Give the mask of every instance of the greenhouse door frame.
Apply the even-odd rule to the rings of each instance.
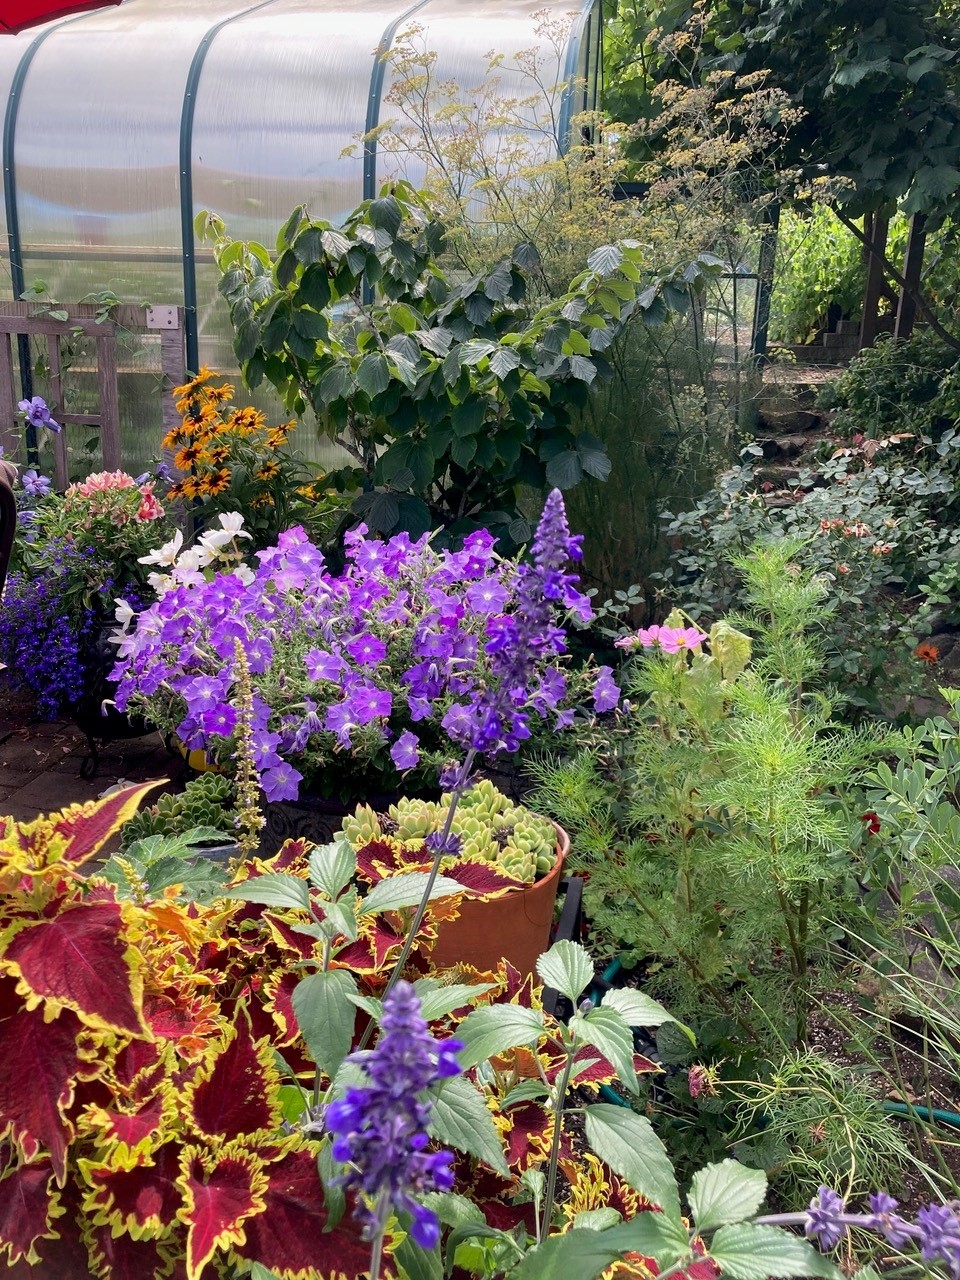
[[[20,420],[18,392],[11,338],[45,337],[53,413],[63,430],[53,438],[56,489],[64,490],[69,482],[67,428],[74,425],[99,428],[103,465],[106,470],[121,470],[123,464],[119,412],[117,346],[118,331],[151,332],[159,333],[163,382],[162,418],[165,433],[179,421],[169,391],[185,379],[183,308],[170,306],[144,307],[121,305],[112,309],[108,318],[94,305],[63,306],[67,319],[37,313],[35,304],[9,301],[0,303],[0,443],[7,457],[17,457]],[[81,335],[96,342],[96,368],[99,412],[94,414],[75,414],[64,411],[62,340]]]

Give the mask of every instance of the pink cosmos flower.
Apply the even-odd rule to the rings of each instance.
[[[659,628],[658,641],[663,652],[668,653],[676,653],[681,651],[698,649],[707,638],[706,634],[701,632],[695,627],[688,627],[684,628]]]

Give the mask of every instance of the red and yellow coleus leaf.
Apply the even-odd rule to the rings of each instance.
[[[91,903],[71,903],[39,922],[17,922],[5,940],[0,940],[0,965],[18,978],[18,990],[32,1009],[43,1003],[47,1011],[72,1010],[89,1026],[139,1036],[148,1035],[142,1019],[142,982],[136,950],[126,942],[121,905],[109,902]]]
[[[0,816],[0,863],[7,861],[25,875],[49,874],[54,869],[75,869],[95,857],[110,837],[132,816],[147,793],[165,781],[160,780],[126,788],[100,799],[70,806],[60,813],[40,817],[28,823],[19,823],[10,818]]]
[[[66,1171],[66,1152],[76,1130],[68,1115],[78,1079],[91,1079],[99,1073],[100,1065],[90,1060],[96,1056],[96,1046],[74,1013],[66,1009],[53,1021],[46,1021],[39,1010],[23,1009],[0,1022],[0,1132],[8,1133],[28,1161],[32,1161],[42,1149],[49,1153],[58,1182],[62,1184]]]
[[[173,1228],[184,1199],[179,1183],[181,1145],[176,1142],[166,1142],[151,1154],[140,1152],[135,1163],[127,1165],[117,1164],[115,1155],[101,1161],[80,1159],[79,1166],[88,1188],[83,1207],[94,1226],[108,1226],[115,1235],[125,1233],[137,1240],[162,1238]]]
[[[279,1080],[269,1042],[265,1038],[255,1043],[246,1019],[241,1011],[237,1025],[228,1030],[222,1042],[211,1047],[210,1061],[202,1063],[183,1095],[183,1111],[191,1131],[214,1145],[240,1136],[274,1135],[280,1123]]]
[[[188,1227],[186,1266],[188,1280],[197,1280],[209,1260],[217,1253],[232,1245],[242,1245],[246,1238],[244,1225],[249,1218],[265,1210],[264,1198],[269,1182],[262,1158],[239,1143],[226,1144],[214,1154],[196,1147],[186,1148],[181,1155],[181,1184],[184,1189],[184,1204],[179,1213],[180,1220]]]
[[[125,1233],[115,1237],[108,1226],[100,1226],[88,1231],[91,1271],[101,1280],[172,1280],[181,1271],[179,1261],[183,1251],[183,1241],[176,1234],[160,1240],[137,1239]],[[57,1280],[73,1280],[74,1272],[60,1274]]]
[[[65,1212],[53,1186],[54,1172],[52,1165],[47,1159],[14,1169],[0,1182],[0,1258],[5,1254],[10,1265],[22,1257],[29,1263],[36,1263],[40,1259],[35,1247],[38,1240],[56,1236],[55,1220]]]
[[[369,1275],[370,1245],[363,1240],[351,1214],[346,1214],[339,1225],[331,1231],[326,1231],[327,1220],[314,1152],[306,1148],[290,1153],[268,1168],[268,1185],[264,1196],[265,1210],[245,1221],[245,1241],[234,1245],[232,1252],[237,1258],[258,1262],[283,1280],[315,1280],[319,1275],[325,1280],[361,1280]],[[384,1276],[393,1276],[393,1268],[386,1262]]]

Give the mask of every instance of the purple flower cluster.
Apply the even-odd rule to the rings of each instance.
[[[494,538],[484,530],[469,535],[460,551],[436,550],[426,536],[415,542],[403,533],[383,542],[368,538],[363,528],[347,535],[345,571],[331,575],[320,552],[299,526],[281,533],[277,546],[256,553],[260,562],[251,579],[230,571],[208,579],[202,572],[174,569],[172,588],[137,618],[135,627],[118,645],[116,705],[140,712],[193,748],[223,751],[236,722],[232,706],[234,641],[243,642],[254,681],[254,753],[268,801],[296,797],[304,771],[319,776],[345,758],[368,774],[380,768],[390,786],[398,773],[424,765],[424,752],[447,757],[451,743],[487,753],[515,749],[536,722],[563,729],[572,719],[567,675],[557,661],[566,646],[557,611],[570,609],[586,621],[591,610],[566,570],[568,558],[579,558],[579,540],[569,536],[560,493],[549,497],[529,564],[519,565],[494,553]],[[603,668],[594,698],[597,709],[609,707],[618,693]]]
[[[885,1192],[872,1193],[869,1198],[870,1214],[848,1213],[840,1195],[828,1187],[820,1187],[804,1218],[805,1234],[827,1252],[839,1244],[850,1227],[858,1227],[878,1233],[895,1248],[901,1250],[912,1243],[918,1247],[923,1261],[945,1266],[952,1280],[960,1280],[960,1205],[954,1202],[946,1204],[932,1204],[919,1210],[914,1223],[897,1213],[900,1202]],[[779,1215],[759,1220],[772,1223],[793,1219],[797,1215]]]
[[[31,400],[24,399],[19,402],[18,407],[27,424],[37,427],[45,427],[54,433],[59,433],[62,429],[59,423],[52,418],[50,410],[44,399],[35,395]]]
[[[452,1189],[451,1152],[427,1152],[433,1102],[423,1094],[435,1083],[460,1074],[455,1054],[463,1047],[457,1040],[435,1041],[428,1031],[413,986],[401,980],[384,998],[380,1037],[374,1050],[361,1060],[369,1081],[366,1086],[349,1088],[342,1100],[331,1103],[325,1110],[325,1126],[334,1136],[332,1156],[349,1167],[338,1181],[363,1195],[357,1209],[369,1239],[382,1232],[392,1211],[406,1211],[412,1218],[410,1236],[423,1248],[432,1249],[439,1240],[439,1225],[435,1214],[414,1199],[425,1192]]]
[[[83,695],[88,677],[86,654],[94,616],[89,612],[77,619],[64,609],[58,580],[54,577],[14,572],[8,577],[0,610],[0,661],[8,667],[3,676],[16,687],[35,693],[39,716],[54,719]]]

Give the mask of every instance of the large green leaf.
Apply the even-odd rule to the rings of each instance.
[[[408,1234],[392,1252],[393,1263],[398,1269],[401,1280],[443,1280],[443,1267],[439,1245],[430,1250],[425,1250],[414,1242]],[[401,1226],[410,1221],[407,1215],[401,1215]]]
[[[414,986],[420,1002],[422,1017],[429,1022],[441,1018],[457,1009],[474,1002],[497,984],[490,983],[437,985],[433,979],[420,979]]]
[[[515,1005],[503,1004],[473,1010],[458,1027],[457,1036],[465,1046],[459,1055],[459,1060],[466,1069],[517,1046],[535,1044],[545,1030],[542,1015],[534,1010]]]
[[[732,1159],[726,1159],[719,1163],[709,1165],[694,1174],[688,1198],[698,1230],[705,1231],[715,1227],[742,1221],[753,1216],[759,1209],[766,1195],[767,1177],[763,1171],[749,1168]]]
[[[363,357],[358,366],[356,374],[358,386],[370,396],[378,394],[386,389],[390,381],[390,369],[386,359],[381,353],[373,353]]]
[[[536,963],[537,972],[545,984],[555,989],[575,1004],[594,976],[594,967],[589,955],[581,945],[567,940],[557,941],[546,953],[540,956]]]
[[[313,973],[302,980],[293,990],[292,1003],[303,1036],[314,1062],[331,1079],[350,1050],[355,1027],[356,1007],[349,997],[356,992],[356,982],[351,973],[341,969]]]
[[[794,1277],[825,1277],[831,1280],[841,1280],[842,1274],[832,1262],[821,1254],[807,1241],[783,1229],[746,1223],[720,1227],[710,1243],[710,1255],[731,1280],[776,1280]]]
[[[308,866],[311,883],[331,899],[336,899],[352,878],[356,871],[357,861],[356,855],[349,841],[342,839],[314,848],[309,855]]]
[[[509,1175],[497,1129],[483,1095],[469,1080],[461,1076],[443,1081],[433,1092],[434,1107],[430,1123],[430,1133],[438,1141],[482,1160],[503,1176]]]
[[[587,1140],[592,1150],[631,1186],[676,1223],[680,1221],[680,1201],[673,1168],[664,1146],[646,1118],[624,1108],[610,1104],[597,1104],[587,1107],[584,1112]]]
[[[548,484],[561,490],[571,488],[578,484],[582,478],[583,472],[582,462],[579,453],[574,449],[565,449],[548,460],[546,467],[546,479]]]
[[[591,252],[587,260],[588,268],[604,277],[611,275],[616,271],[623,259],[623,251],[618,245],[612,244],[599,247]]]
[[[633,1059],[634,1044],[632,1031],[620,1014],[612,1008],[596,1007],[585,1016],[577,1015],[571,1020],[570,1028],[577,1042],[592,1044],[613,1065],[624,1087],[634,1094],[638,1093],[638,1085]]]
[[[392,196],[386,196],[372,201],[369,210],[369,216],[372,226],[387,231],[392,238],[398,233],[402,224],[402,210],[396,199]]]
[[[601,1001],[601,1006],[615,1009],[631,1027],[656,1027],[668,1022],[677,1021],[662,1005],[637,990],[630,988],[615,988],[606,992]]]
[[[306,882],[296,877],[279,873],[266,873],[236,886],[229,886],[223,890],[222,897],[239,899],[263,905],[309,910],[309,890]]]
[[[361,901],[359,911],[362,916],[392,910],[400,910],[418,905],[426,888],[429,875],[425,872],[414,872],[385,878],[372,888]],[[430,893],[431,900],[463,893],[463,886],[456,881],[442,875],[437,877]]]
[[[663,1215],[643,1212],[630,1222],[602,1231],[576,1228],[560,1235],[553,1235],[527,1253],[525,1257],[507,1276],[507,1280],[596,1280],[608,1266],[630,1252],[657,1258],[662,1270],[688,1253],[688,1242],[686,1232],[663,1219]]]

